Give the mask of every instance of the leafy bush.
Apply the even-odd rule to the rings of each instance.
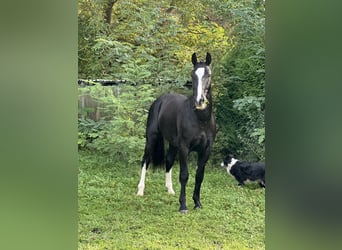
[[[234,100],[233,103],[234,103],[233,108],[237,110],[240,118],[236,123],[237,127],[237,133],[239,140],[241,140],[243,148],[251,152],[250,155],[247,155],[247,158],[253,158],[253,154],[258,159],[264,159],[265,145],[265,132],[264,107],[265,97],[258,97],[250,96],[243,98]],[[243,153],[242,149],[240,153]]]
[[[95,121],[91,119],[85,118],[79,118],[78,123],[78,144],[79,148],[91,148],[92,142],[98,138],[100,134],[104,129],[107,123],[103,120]]]
[[[228,60],[225,69],[230,72],[230,76],[226,80],[223,85],[218,87],[221,92],[217,97],[217,104],[216,109],[217,121],[221,130],[224,131],[224,142],[221,146],[221,151],[228,151],[244,158],[257,159],[264,159],[264,153],[264,132],[265,128],[264,115],[265,110],[264,75],[262,68],[263,59],[258,59],[252,60],[244,54],[234,54]]]
[[[145,84],[146,85],[132,86],[122,85],[111,88],[98,85],[88,87],[88,93],[93,99],[97,101],[102,112],[102,119],[96,122],[88,119],[79,119],[79,145],[91,149],[112,155],[116,159],[131,163],[140,161],[143,152],[145,140],[145,128],[148,110],[155,97],[156,90],[153,86]]]
[[[264,104],[265,100],[265,52],[264,43],[265,27],[264,23],[265,19],[264,1],[245,1],[241,2],[229,1],[219,2],[221,14],[229,17],[230,21],[233,25],[232,33],[235,46],[228,50],[226,55],[222,59],[222,65],[216,72],[220,75],[216,89],[216,115],[220,132],[216,141],[220,143],[218,150],[223,154],[232,153],[239,157],[251,160],[264,159],[265,151],[265,129],[264,114],[265,108]],[[223,5],[227,7],[226,9],[222,8]]]
[[[215,55],[222,55],[228,46],[227,35],[223,27],[206,17],[207,9],[207,3],[195,2],[173,1],[170,6],[170,1],[163,0],[159,1],[143,1],[139,0],[127,1],[116,1],[113,7],[113,12],[111,24],[105,24],[102,17],[103,1],[79,0],[79,78],[102,78],[106,77],[126,80],[136,84],[157,82],[159,78],[171,80],[179,86],[184,84],[189,78],[189,71],[183,69],[190,67],[191,54],[196,51],[202,56],[208,51]]]

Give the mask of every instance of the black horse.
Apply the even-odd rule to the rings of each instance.
[[[211,62],[211,55],[207,53],[205,62],[198,62],[195,52],[192,56],[192,62],[194,67],[191,73],[192,79],[193,96],[188,97],[177,94],[165,94],[158,98],[151,106],[148,115],[146,133],[146,142],[144,154],[142,160],[142,170],[137,195],[142,196],[144,192],[145,180],[146,171],[151,160],[154,165],[161,165],[164,161],[164,138],[169,142],[169,147],[165,162],[166,168],[166,186],[170,194],[175,194],[172,186],[171,173],[172,168],[177,152],[179,152],[180,170],[180,174],[179,178],[181,185],[181,190],[179,199],[180,205],[179,211],[183,213],[187,213],[186,198],[186,186],[188,179],[188,155],[192,150],[198,153],[196,176],[193,197],[195,208],[201,208],[200,195],[200,190],[204,175],[204,169],[209,157],[212,145],[214,141],[216,132],[216,127],[214,117],[212,113],[211,81],[211,71],[209,66]]]

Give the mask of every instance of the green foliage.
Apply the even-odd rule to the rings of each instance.
[[[107,77],[127,80],[136,84],[145,83],[156,83],[160,78],[174,81],[175,85],[182,86],[190,77],[189,70],[191,66],[189,59],[192,53],[196,51],[204,57],[206,52],[210,51],[213,55],[220,55],[225,51],[228,44],[228,40],[225,30],[215,22],[205,19],[206,6],[201,2],[173,1],[170,6],[170,1],[143,1],[139,0],[127,1],[119,1],[115,3],[113,8],[112,23],[107,26],[100,17],[102,12],[101,4],[88,0],[81,0],[79,6],[79,78],[90,78]],[[91,6],[95,6],[97,13],[86,11]]]
[[[86,119],[79,120],[79,145],[85,147],[115,156],[119,160],[125,160],[130,163],[140,161],[145,141],[145,129],[148,109],[155,97],[155,88],[148,84],[136,86],[122,85],[111,88],[102,86],[99,84],[87,88],[88,92],[84,90],[84,94],[88,94],[98,103],[101,110],[102,120],[97,122]],[[87,143],[83,142],[86,137]]]
[[[78,3],[78,71],[79,78],[90,78],[96,76],[97,72],[98,66],[96,66],[98,58],[96,56],[93,52],[93,47],[95,44],[95,40],[103,31],[106,28],[102,20],[102,16],[98,14],[101,13],[101,7],[95,1],[91,0],[79,0]]]
[[[243,146],[247,148],[251,155],[247,155],[248,158],[253,158],[252,152],[258,159],[264,160],[265,144],[265,126],[264,107],[265,97],[257,97],[251,96],[246,98],[237,99],[233,101],[233,108],[237,110],[237,114],[240,118],[236,123],[237,127],[237,131],[238,137],[242,142]]]
[[[223,133],[219,134],[218,141],[222,142],[220,150],[223,153],[230,152],[240,157],[252,160],[264,159],[265,151],[265,130],[264,115],[265,109],[264,105],[265,91],[265,62],[264,33],[265,10],[263,1],[253,1],[224,1],[220,3],[213,1],[221,7],[218,9],[223,16],[227,16],[230,21],[229,25],[232,25],[232,34],[234,46],[227,50],[227,54],[222,59],[222,68],[215,72],[220,75],[216,90],[216,112],[219,128]],[[222,8],[224,5],[227,9]]]
[[[201,192],[202,210],[189,210],[187,216],[178,212],[179,203],[178,196],[180,185],[178,180],[179,170],[178,165],[173,168],[173,184],[177,195],[169,195],[165,187],[165,171],[147,171],[144,197],[136,197],[137,187],[140,176],[140,164],[133,165],[106,155],[84,152],[80,152],[79,163],[78,193],[79,237],[79,249],[238,249],[265,249],[265,190],[259,188],[257,184],[251,183],[242,188],[237,186],[237,182],[220,167],[207,166]],[[195,172],[195,162],[190,162],[189,167],[190,178],[188,182],[187,195],[187,202],[190,209],[193,205],[192,196]]]
[[[80,118],[78,121],[78,144],[79,148],[91,148],[91,144],[94,140],[98,138],[100,133],[105,129],[106,123],[104,120],[95,121],[91,119],[84,118]]]

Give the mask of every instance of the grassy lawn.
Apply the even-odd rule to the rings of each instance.
[[[187,189],[187,203],[190,212],[186,215],[178,212],[179,204],[178,200],[180,185],[178,180],[179,168],[178,162],[173,169],[173,182],[176,195],[169,195],[165,187],[165,170],[147,171],[144,197],[136,197],[137,187],[140,177],[140,165],[129,166],[125,163],[120,164],[109,157],[87,152],[79,152],[79,185],[78,190],[79,230],[79,249],[265,249],[265,190],[259,188],[257,184],[252,183],[242,188],[238,187],[236,181],[222,168],[218,166],[207,166],[201,192],[202,210],[193,210],[192,194],[194,186],[195,164],[190,163],[189,170],[190,174]]]

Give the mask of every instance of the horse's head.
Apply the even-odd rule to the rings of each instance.
[[[194,67],[191,73],[192,79],[193,90],[193,94],[195,101],[195,105],[196,109],[204,109],[206,108],[208,103],[209,103],[208,98],[208,94],[210,94],[209,89],[210,91],[211,72],[210,65],[211,61],[211,57],[210,53],[207,53],[205,62],[200,61],[198,63],[196,53],[193,53],[192,58],[192,62],[194,66]]]

